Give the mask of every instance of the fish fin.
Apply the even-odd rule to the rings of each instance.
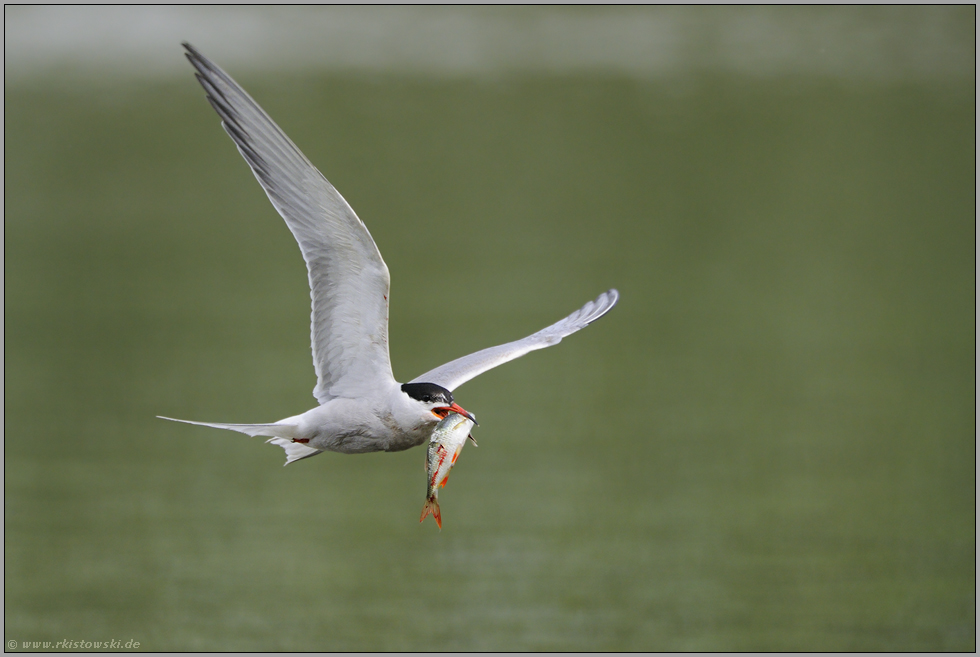
[[[436,497],[434,495],[427,499],[423,507],[422,514],[420,518],[420,523],[423,522],[426,517],[431,514],[434,518],[440,530],[441,530],[441,514],[439,505]]]
[[[477,441],[475,439],[471,433],[470,435],[469,433],[468,438],[472,443],[475,446],[473,447],[478,447]]]
[[[445,477],[444,477],[439,485],[440,488],[444,488],[446,484],[448,481],[449,473],[447,473]]]
[[[455,465],[457,459],[461,453],[462,449],[465,445],[465,441],[460,443],[452,455],[451,462],[452,465]]]

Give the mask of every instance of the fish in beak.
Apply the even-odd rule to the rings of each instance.
[[[443,419],[451,413],[454,412],[470,420],[475,424],[478,425],[474,415],[470,413],[454,402],[451,406],[445,407],[437,407],[431,410],[434,414],[441,419]]]

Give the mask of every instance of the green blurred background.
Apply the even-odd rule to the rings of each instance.
[[[136,640],[147,650],[975,650],[975,8],[941,8],[659,9],[5,9],[4,381],[5,385],[5,641]],[[424,497],[423,451],[352,456],[328,454],[283,469],[283,451],[236,434],[162,422],[155,414],[212,421],[267,422],[312,408],[308,289],[299,250],[209,108],[177,44],[187,38],[236,77],[340,190],[370,228],[392,272],[390,344],[395,374],[402,381],[458,355],[534,332],[612,286],[623,294],[618,308],[584,332],[471,381],[456,397],[482,421],[441,496],[444,530],[417,521]]]

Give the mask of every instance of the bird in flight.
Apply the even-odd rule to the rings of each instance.
[[[269,424],[232,424],[166,419],[262,436],[285,450],[288,463],[328,451],[351,453],[404,450],[425,443],[439,421],[454,412],[475,421],[475,417],[455,402],[452,391],[477,375],[534,350],[551,346],[604,315],[618,302],[618,291],[611,289],[563,319],[523,339],[491,347],[451,361],[402,384],[393,378],[388,349],[388,303],[390,279],[388,269],[369,231],[338,192],[248,94],[231,77],[188,43],[183,43],[187,57],[225,129],[297,241],[307,267],[312,302],[311,343],[317,383],[312,393],[320,405],[304,413]]]

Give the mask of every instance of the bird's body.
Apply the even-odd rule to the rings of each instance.
[[[283,419],[275,423],[251,425],[198,422],[163,418],[187,423],[234,430],[254,436],[267,436],[275,439],[268,441],[282,445],[285,440],[300,454],[306,451],[332,451],[344,453],[361,453],[379,451],[395,452],[418,446],[428,439],[440,418],[411,398],[397,385],[379,391],[377,395],[355,398],[337,397],[299,415]],[[314,455],[310,453],[296,458]]]
[[[370,233],[343,198],[277,126],[232,78],[185,42],[186,54],[222,123],[299,244],[307,266],[312,303],[311,340],[317,383],[313,393],[320,405],[304,413],[269,424],[234,424],[176,421],[237,431],[253,436],[264,436],[287,451],[287,463],[327,451],[350,453],[405,450],[424,443],[440,420],[452,412],[475,419],[453,400],[452,390],[481,373],[533,350],[551,346],[606,313],[616,302],[619,294],[612,289],[560,321],[528,337],[459,358],[401,385],[393,378],[388,351],[388,324],[389,272]]]

